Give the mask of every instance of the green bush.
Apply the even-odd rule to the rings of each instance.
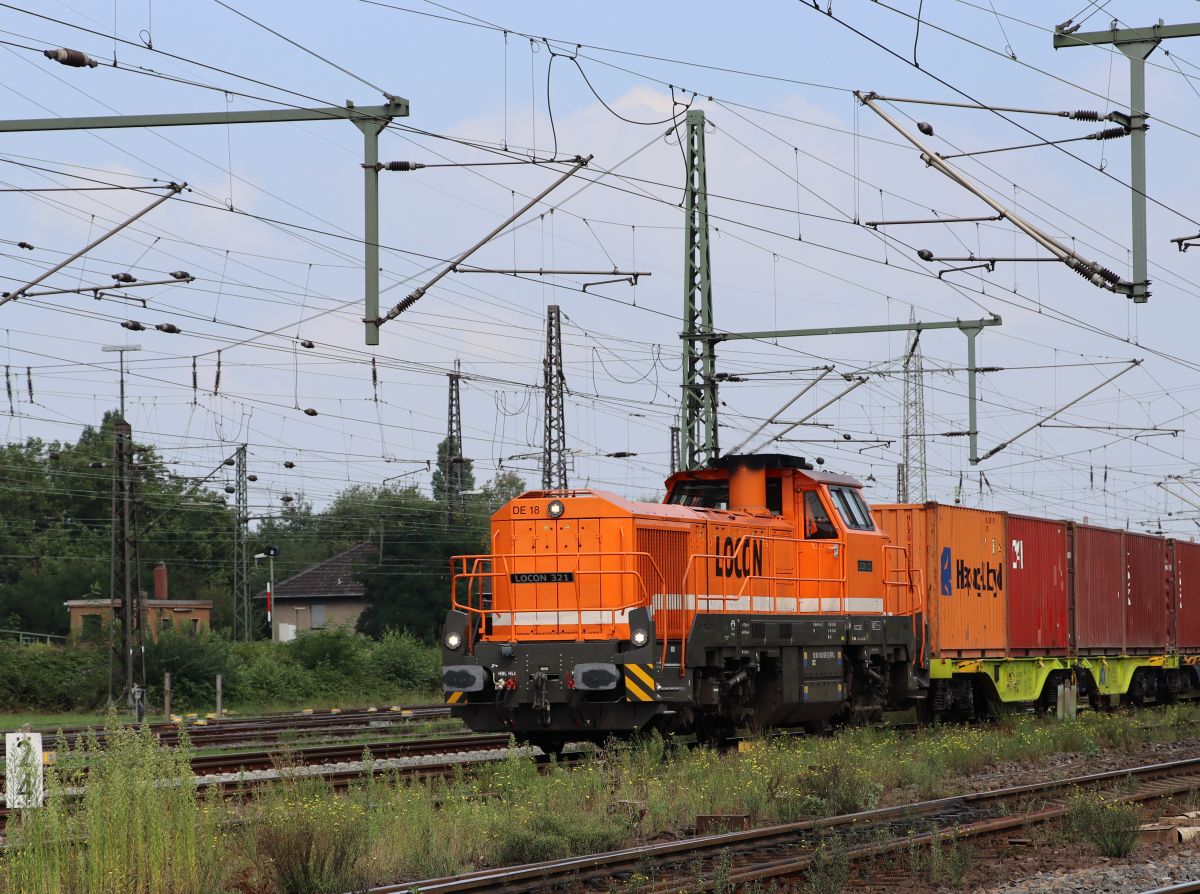
[[[377,641],[339,629],[306,633],[289,643],[262,641],[236,644],[217,632],[195,636],[165,631],[159,640],[146,643],[145,666],[150,705],[162,705],[163,673],[172,673],[172,708],[182,710],[209,708],[215,703],[215,678],[222,674],[225,704],[254,707],[319,701],[361,703],[426,692],[433,696],[440,678],[439,651],[406,633],[389,632]],[[64,711],[93,709],[102,705],[107,695],[108,653],[106,645],[77,643],[67,646],[26,646],[0,642],[0,711]]]
[[[304,633],[283,646],[289,657],[301,666],[309,670],[315,670],[325,667],[334,668],[345,674],[355,674],[365,651],[369,648],[367,640],[340,627],[329,630]]]
[[[34,710],[53,711],[68,711],[95,707],[105,701],[108,676],[108,652],[105,646],[91,645],[59,646],[0,643],[0,709],[8,711]]]
[[[162,700],[162,687],[165,671],[172,674],[172,703],[184,709],[215,703],[215,679],[218,674],[223,675],[223,685],[229,684],[234,664],[231,643],[222,636],[207,633],[196,636],[174,631],[163,631],[158,640],[146,642],[145,663],[147,690],[152,704],[160,704]]]
[[[441,677],[441,663],[438,651],[407,632],[389,630],[373,646],[371,656],[371,668],[376,678],[394,683],[397,687],[415,690],[435,690],[439,685]]]

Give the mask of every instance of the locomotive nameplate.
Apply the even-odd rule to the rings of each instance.
[[[557,583],[574,583],[574,572],[531,572],[529,573],[510,573],[510,584],[534,584]]]

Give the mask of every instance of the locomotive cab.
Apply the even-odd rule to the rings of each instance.
[[[454,558],[452,605],[443,632],[443,689],[454,713],[475,730],[512,731],[521,738],[555,749],[565,740],[593,739],[646,729],[725,733],[737,726],[815,724],[880,709],[911,696],[917,609],[903,551],[890,546],[876,526],[856,480],[815,470],[801,458],[778,454],[725,457],[704,468],[671,476],[663,503],[639,503],[599,490],[529,491],[500,508],[492,517],[490,553]]]

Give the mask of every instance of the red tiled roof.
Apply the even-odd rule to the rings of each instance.
[[[361,599],[365,594],[365,587],[357,577],[354,565],[374,560],[377,555],[377,546],[370,542],[363,542],[310,567],[299,573],[275,584],[274,599],[303,599],[312,598]],[[259,592],[255,598],[265,599],[265,590]]]

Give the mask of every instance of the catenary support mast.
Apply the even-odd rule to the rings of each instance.
[[[719,456],[717,404],[717,385],[715,377],[715,343],[711,338],[713,326],[704,132],[705,116],[702,110],[687,111],[686,131],[685,239],[684,284],[681,432],[678,468],[684,470],[699,468]]]

